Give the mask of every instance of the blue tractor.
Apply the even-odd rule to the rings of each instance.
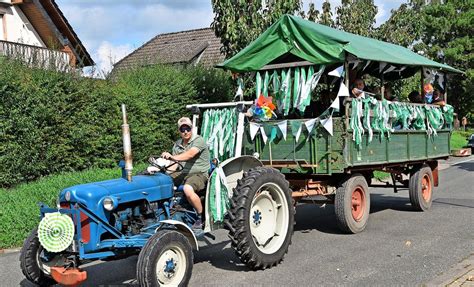
[[[186,286],[191,276],[193,265],[193,250],[198,250],[197,238],[205,233],[195,234],[191,228],[198,215],[186,201],[179,187],[174,187],[172,179],[166,172],[169,167],[155,160],[150,160],[151,164],[158,168],[158,172],[132,176],[132,162],[130,132],[124,104],[122,105],[123,121],[122,129],[125,161],[121,161],[122,178],[73,186],[60,191],[57,208],[40,205],[41,221],[25,241],[20,255],[21,269],[26,278],[33,283],[43,286],[57,284],[75,286],[87,279],[87,273],[79,268],[82,264],[95,260],[113,260],[139,254],[136,273],[139,286]],[[266,269],[281,261],[288,248],[293,228],[293,207],[291,203],[291,192],[283,176],[275,170],[263,167],[259,160],[251,156],[238,156],[225,161],[213,172],[226,178],[226,189],[236,193],[232,200],[233,209],[226,218],[233,246],[241,260],[253,269]],[[206,232],[224,227],[224,221],[211,223],[206,219]],[[208,211],[213,202],[206,201],[206,217],[211,217]],[[210,190],[208,185],[207,198],[212,201],[215,197],[209,196]],[[181,165],[177,161],[170,165]],[[237,240],[241,240],[243,244],[237,244]]]

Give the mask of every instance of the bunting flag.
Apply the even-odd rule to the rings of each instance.
[[[386,62],[380,62],[379,65],[379,72],[383,72],[383,71],[387,64]]]
[[[264,77],[262,93],[265,96],[263,97],[268,97],[268,93],[269,79],[269,75],[268,71],[266,71]]]
[[[300,68],[298,67],[297,66],[294,70],[294,74],[293,93],[293,107],[297,107],[299,98],[298,96],[300,93],[301,86],[300,83]]]
[[[290,121],[292,133],[292,134],[295,138],[297,142],[301,133],[301,122],[299,121]]]
[[[339,78],[341,78],[343,76],[344,70],[344,66],[341,66],[328,73],[328,75],[333,76]]]
[[[321,122],[322,126],[326,129],[331,136],[333,136],[333,126],[332,113],[328,118],[321,120]]]
[[[282,103],[283,103],[281,108],[285,116],[289,114],[291,103],[291,71],[290,69],[286,70],[288,71],[282,70],[282,79],[284,79],[282,84],[280,90],[282,94],[282,99],[283,97]]]
[[[395,70],[397,68],[394,66],[390,65],[388,69],[387,70],[382,73],[384,74],[389,73]]]
[[[358,59],[355,59],[348,62],[350,64],[354,64],[352,68],[353,71],[362,61]]]
[[[362,70],[363,71],[370,65],[371,61],[369,59],[366,64]]]
[[[260,132],[262,137],[265,144],[267,143],[268,138],[265,132],[264,127],[265,126],[260,126]]]
[[[342,80],[340,86],[337,96],[338,97],[348,97],[350,96],[349,91],[349,90],[346,86]]]
[[[339,111],[340,109],[340,101],[339,97],[336,97],[330,106],[332,108]]]
[[[260,125],[256,123],[252,122],[250,122],[250,133],[252,141],[253,141],[257,133],[260,128]]]
[[[260,96],[262,88],[262,79],[259,71],[258,73],[257,71],[256,76],[256,98],[258,98]]]
[[[309,120],[304,123],[308,132],[308,135],[312,135],[311,134],[318,119],[314,118],[316,119],[313,119]]]
[[[286,141],[287,131],[287,125],[288,121],[286,120],[278,123],[277,124],[277,125],[281,132],[285,141]]]
[[[279,127],[276,126],[272,127],[269,140],[269,143],[273,143],[273,142],[277,137],[278,132],[278,128]]]
[[[234,97],[235,100],[236,98],[240,101],[243,101],[243,80],[240,78],[237,79],[238,88],[235,96]]]
[[[282,99],[280,91],[280,80],[278,76],[278,74],[276,70],[273,71],[272,78],[273,82],[272,83],[272,91],[275,98],[278,106],[280,106],[282,103]]]

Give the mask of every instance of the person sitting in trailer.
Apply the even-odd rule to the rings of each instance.
[[[416,103],[420,104],[423,103],[423,100],[419,91],[413,90],[408,96],[410,103]]]
[[[352,94],[353,97],[356,98],[363,96],[364,96],[365,83],[364,82],[362,79],[359,78],[355,80],[353,85],[353,89],[351,90]]]
[[[434,90],[433,94],[432,103],[433,104],[441,106],[447,105],[446,104],[444,100],[444,96],[442,92],[438,90]]]
[[[398,101],[398,98],[394,95],[393,94],[391,88],[387,86],[385,86],[384,89],[384,98],[388,101],[395,102],[393,101]]]

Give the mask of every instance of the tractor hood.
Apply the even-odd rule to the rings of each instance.
[[[134,176],[130,182],[123,178],[79,185],[69,187],[61,191],[59,197],[60,202],[82,203],[90,209],[102,208],[102,203],[105,198],[110,197],[118,204],[145,199],[150,202],[172,197],[173,193],[173,184],[171,176],[159,173],[154,175],[144,175]]]

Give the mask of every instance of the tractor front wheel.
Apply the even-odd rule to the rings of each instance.
[[[25,277],[31,282],[40,286],[51,286],[56,284],[56,282],[50,275],[50,267],[55,266],[60,263],[63,258],[60,254],[47,252],[41,245],[38,238],[37,227],[31,231],[31,232],[27,239],[25,240],[20,253],[20,267]]]
[[[231,206],[227,216],[225,224],[228,229],[233,248],[242,262],[252,269],[264,269],[272,267],[279,263],[287,252],[290,244],[294,226],[294,211],[289,184],[277,169],[263,167],[257,167],[246,172],[238,183],[231,200]]]
[[[187,286],[191,276],[193,267],[193,257],[192,248],[187,238],[181,233],[175,230],[160,230],[149,239],[139,254],[136,273],[138,282],[140,286]]]

